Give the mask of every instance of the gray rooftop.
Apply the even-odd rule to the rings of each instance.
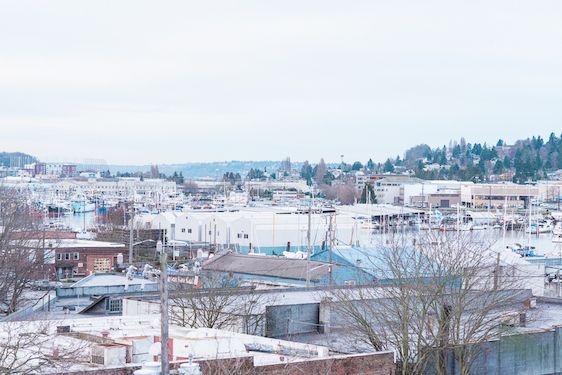
[[[307,271],[307,263],[309,263],[311,280],[318,280],[329,275],[329,264],[321,262],[313,261],[308,262],[302,259],[291,259],[283,257],[269,256],[245,255],[230,253],[214,257],[204,264],[203,269],[213,271],[239,273],[260,276],[264,276],[284,278],[302,280],[306,279]]]

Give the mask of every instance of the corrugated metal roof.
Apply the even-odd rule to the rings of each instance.
[[[306,279],[307,261],[299,259],[291,259],[283,257],[266,256],[246,255],[230,253],[224,255],[215,257],[210,260],[203,265],[203,270],[209,270],[223,272],[241,273],[245,274],[276,277],[302,280]],[[310,261],[310,276],[311,280],[318,280],[329,274],[329,264],[315,261]]]

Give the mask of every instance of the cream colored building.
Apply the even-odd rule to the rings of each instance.
[[[537,185],[538,187],[539,200],[545,202],[552,202],[556,201],[562,197],[562,181],[553,181],[545,180],[543,181],[538,181]]]
[[[507,184],[479,184],[465,185],[461,186],[461,201],[464,206],[478,208],[501,208],[505,205],[509,208],[521,208],[526,207],[526,203],[529,199],[534,200],[539,197],[539,188],[534,185],[521,185],[509,183]]]

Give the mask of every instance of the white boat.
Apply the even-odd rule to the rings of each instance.
[[[284,257],[291,259],[306,259],[307,257],[307,253],[301,251],[293,252],[284,251],[283,254]]]
[[[553,231],[552,224],[549,222],[540,222],[538,223],[533,223],[527,228],[526,232],[529,233],[533,234],[542,233],[549,233]]]
[[[517,243],[514,243],[506,248],[511,249],[511,251],[521,256],[522,257],[533,257],[537,256],[537,250],[534,246],[524,245]]]

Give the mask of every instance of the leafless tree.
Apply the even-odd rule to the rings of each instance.
[[[473,362],[482,354],[481,343],[498,337],[505,332],[504,322],[507,315],[517,316],[523,309],[523,301],[529,293],[518,289],[521,285],[521,278],[515,273],[508,274],[503,270],[491,248],[492,243],[487,238],[466,232],[452,233],[429,232],[417,237],[396,236],[366,255],[370,264],[363,265],[376,275],[378,282],[358,288],[353,291],[337,290],[331,292],[335,308],[347,324],[355,328],[359,340],[376,350],[392,349],[397,352],[399,374],[421,374],[428,370],[429,364],[434,372],[440,375],[448,374],[447,358],[454,357],[458,373],[465,375],[471,374]]]
[[[34,321],[32,322],[10,322],[0,323],[0,374],[35,374],[40,373],[48,369],[53,370],[62,369],[75,364],[88,361],[88,343],[66,337],[60,337],[55,334],[56,324],[51,321]]]
[[[195,194],[199,192],[199,188],[197,184],[193,181],[191,180],[189,180],[185,182],[183,188],[184,193],[191,194]]]
[[[43,272],[46,257],[54,257],[54,250],[47,251],[43,249],[44,242],[40,238],[37,224],[33,218],[31,210],[25,196],[14,189],[4,187],[0,187],[0,313],[9,314],[15,311],[21,305],[23,293],[33,280],[40,278]]]
[[[200,327],[220,329],[240,329],[243,333],[252,334],[259,334],[264,322],[264,304],[274,298],[260,293],[252,288],[242,288],[238,286],[238,281],[225,275],[214,273],[205,273],[203,282],[204,288],[196,288],[190,284],[177,283],[172,286],[171,297],[172,304],[170,313],[171,321],[175,324],[186,327],[198,328]]]
[[[337,200],[342,204],[347,205],[353,204],[359,196],[359,192],[356,188],[354,183],[350,181],[343,184],[325,185],[321,185],[322,192],[325,194],[328,199]]]

